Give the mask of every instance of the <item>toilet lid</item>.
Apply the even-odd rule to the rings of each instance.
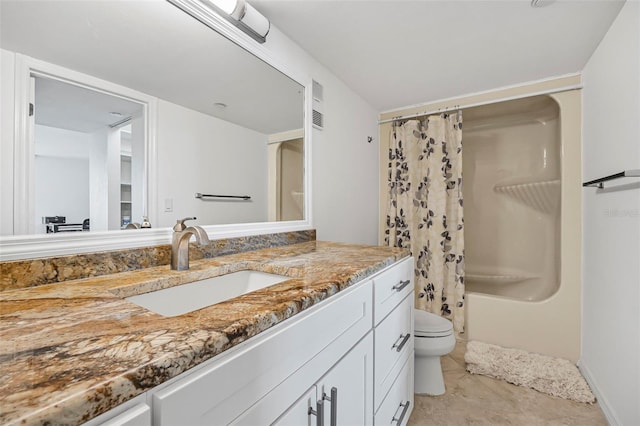
[[[440,335],[443,333],[451,333],[453,329],[453,323],[447,319],[420,309],[414,309],[415,325],[415,332],[416,336],[432,334],[436,334]]]

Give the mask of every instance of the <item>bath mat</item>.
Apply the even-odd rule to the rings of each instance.
[[[479,374],[506,381],[513,384],[534,389],[553,396],[584,403],[595,403],[595,398],[588,385],[576,366],[567,360],[528,352],[522,350],[506,348],[477,341],[469,341],[465,355],[468,371],[473,374]]]

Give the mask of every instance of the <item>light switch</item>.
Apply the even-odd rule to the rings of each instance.
[[[171,198],[166,198],[164,204],[164,212],[173,212],[173,199]]]

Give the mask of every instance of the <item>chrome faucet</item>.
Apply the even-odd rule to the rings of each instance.
[[[188,220],[195,220],[197,217],[186,217],[188,218],[179,219],[173,229],[171,261],[171,270],[189,270],[189,240],[193,234],[196,238],[196,242],[201,246],[209,244],[209,239],[205,230],[199,226],[192,226],[188,227],[183,223]]]

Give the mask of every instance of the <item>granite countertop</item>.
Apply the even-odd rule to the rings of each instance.
[[[75,424],[84,422],[148,390],[319,302],[409,254],[404,249],[310,241],[303,243],[192,261],[190,271],[171,271],[168,265],[17,290],[0,292],[0,424]],[[288,281],[177,317],[162,317],[123,299],[129,296],[246,269],[289,276]]]

